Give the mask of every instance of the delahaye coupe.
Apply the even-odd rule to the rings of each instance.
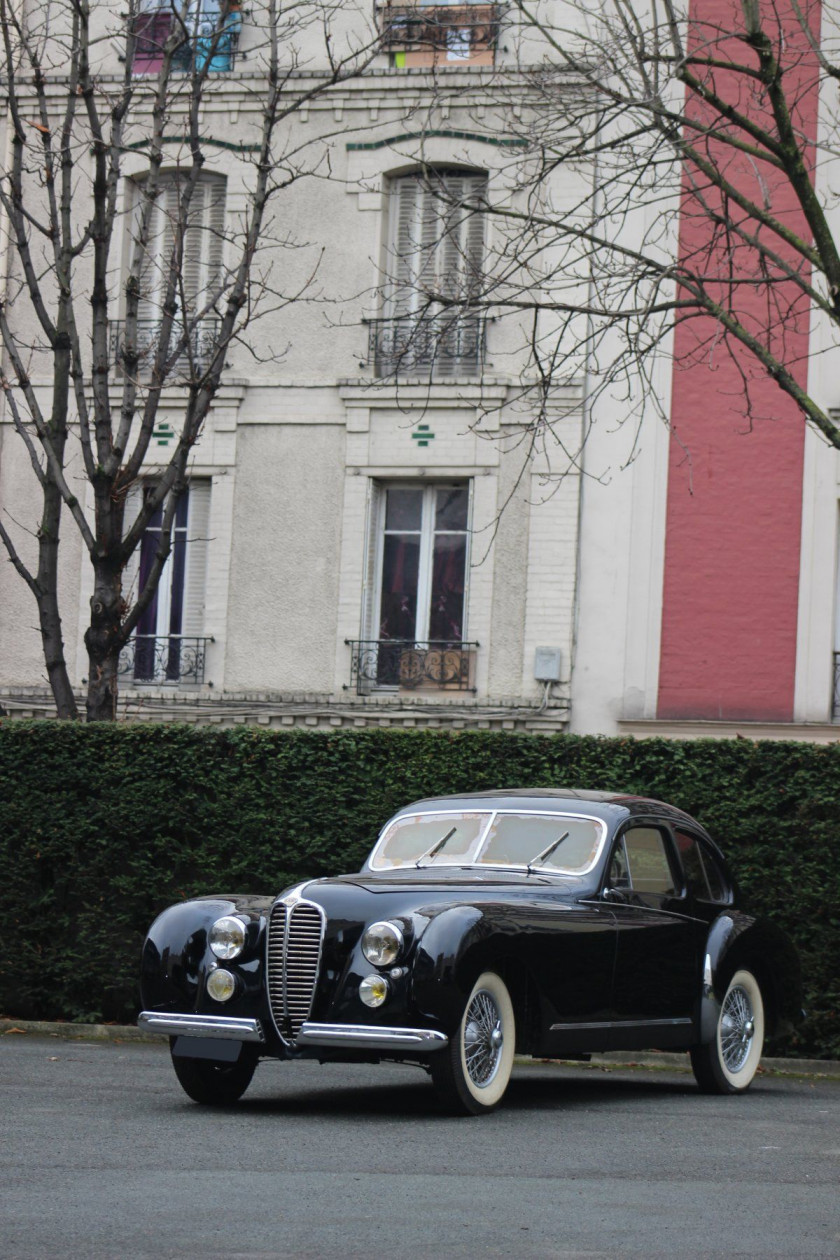
[[[533,789],[465,794],[410,803],[387,823],[360,873],[308,880],[276,896],[222,895],[198,898],[166,909],[153,923],[143,950],[141,1028],[169,1036],[173,1068],[184,1091],[199,1104],[231,1104],[246,1091],[260,1058],[358,1063],[400,1060],[425,1067],[448,1110],[481,1115],[500,1104],[517,1055],[581,1060],[598,1051],[687,1050],[700,1089],[717,1094],[741,1093],[753,1080],[766,1038],[787,1031],[801,1015],[798,957],[780,929],[739,909],[735,884],[719,848],[690,816],[659,801],[611,793]]]

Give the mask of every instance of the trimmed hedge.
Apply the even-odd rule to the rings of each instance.
[[[564,785],[638,792],[670,801],[698,817],[721,844],[754,911],[771,915],[799,944],[805,977],[808,1018],[787,1050],[802,1055],[840,1057],[840,748],[836,745],[745,741],[677,741],[425,731],[269,732],[250,727],[210,731],[186,725],[88,725],[0,722],[0,879],[4,947],[0,956],[0,1012],[19,1018],[129,1021],[136,1014],[138,957],[146,928],[159,910],[174,900],[216,891],[275,892],[300,879],[359,868],[383,821],[400,805],[423,796],[492,787]]]

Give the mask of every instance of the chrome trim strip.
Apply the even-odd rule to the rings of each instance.
[[[623,1020],[573,1023],[558,1023],[550,1026],[550,1031],[572,1031],[579,1030],[583,1031],[628,1028],[646,1028],[688,1026],[692,1024],[691,1018],[682,1017],[647,1020]]]
[[[149,1033],[172,1036],[180,1035],[198,1037],[206,1037],[263,1043],[265,1039],[260,1022],[256,1019],[149,1011],[141,1011],[137,1021],[138,1028]]]
[[[296,1041],[296,1046],[337,1046],[350,1048],[401,1049],[429,1052],[445,1048],[448,1043],[448,1037],[439,1031],[411,1028],[345,1024],[326,1024],[306,1021],[302,1026]]]

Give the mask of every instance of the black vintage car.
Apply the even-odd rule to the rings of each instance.
[[[260,1057],[352,1062],[405,1061],[427,1068],[438,1093],[450,1109],[475,1115],[494,1109],[506,1091],[515,1055],[581,1059],[594,1052],[652,1049],[687,1050],[701,1090],[723,1094],[745,1091],[756,1072],[765,1038],[788,1030],[801,1014],[798,958],[781,930],[738,909],[735,885],[720,851],[700,825],[675,807],[640,797],[595,792],[534,789],[478,793],[420,801],[403,808],[387,823],[361,873],[304,882],[276,897],[218,895],[174,905],[157,918],[144,943],[140,1027],[170,1036],[173,1067],[185,1092],[198,1103],[232,1103],[246,1090]]]

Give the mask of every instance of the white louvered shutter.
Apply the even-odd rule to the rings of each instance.
[[[211,484],[209,480],[192,480],[189,487],[189,499],[182,624],[182,635],[189,637],[199,637],[205,634],[205,605],[209,540],[209,521]]]
[[[385,496],[383,488],[376,482],[371,480],[368,487],[367,519],[363,582],[362,634],[363,639],[379,639],[378,617],[379,601],[379,557]]]
[[[131,607],[136,601],[138,594],[137,586],[139,574],[141,543],[138,544],[123,571],[121,593],[127,607]],[[123,538],[126,535],[136,520],[143,502],[144,486],[142,482],[135,482],[128,492],[126,498],[123,523]]]

